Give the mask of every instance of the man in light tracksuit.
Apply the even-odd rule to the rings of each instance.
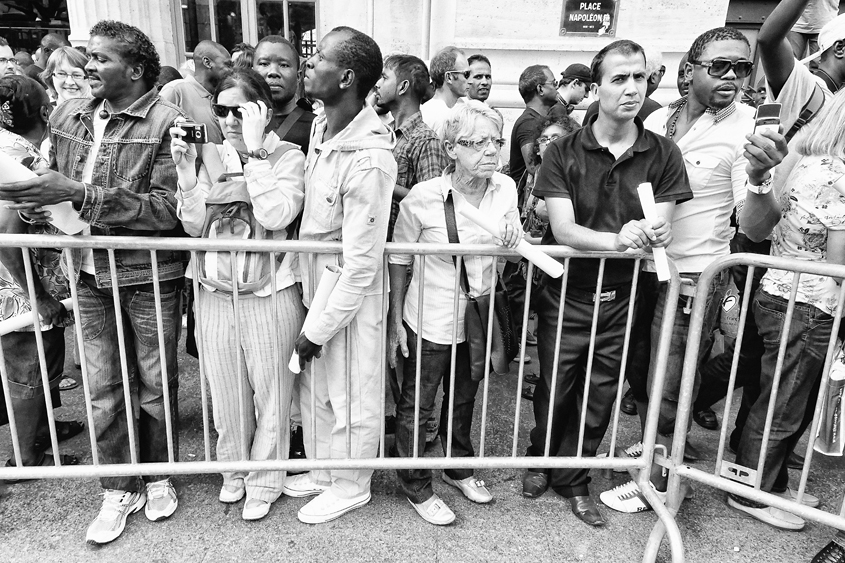
[[[379,443],[382,360],[385,356],[382,347],[383,252],[397,167],[391,151],[396,140],[393,132],[383,125],[373,109],[364,105],[364,98],[382,74],[382,56],[374,40],[352,28],[339,27],[323,38],[316,53],[307,61],[304,81],[306,93],[323,102],[326,113],[314,121],[305,174],[306,190],[300,241],[342,241],[342,254],[302,254],[299,259],[305,306],[309,306],[326,266],[340,266],[343,271],[319,319],[297,340],[296,347],[304,372],[301,381],[301,403],[306,451],[308,459],[375,458]],[[294,497],[318,496],[298,511],[300,521],[313,524],[330,521],[369,502],[372,470],[315,471],[287,478],[284,493]],[[313,418],[316,422],[316,435],[311,436]],[[347,449],[347,429],[351,437],[351,447]],[[316,407],[312,413],[312,393]]]

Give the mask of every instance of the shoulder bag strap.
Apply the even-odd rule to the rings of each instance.
[[[814,118],[825,103],[825,99],[823,90],[821,86],[816,84],[813,92],[809,100],[804,106],[795,122],[785,136],[787,144],[800,129],[810,122]]]
[[[276,131],[276,133],[282,141],[286,135],[287,134],[300,117],[305,111],[297,105],[292,112],[288,115]]]
[[[457,227],[453,200],[451,190],[444,203],[445,218],[449,242],[452,244],[460,244]],[[469,295],[469,283],[465,268],[461,266],[461,282],[462,288],[465,294]],[[458,257],[453,254],[452,258],[457,270],[457,263]]]

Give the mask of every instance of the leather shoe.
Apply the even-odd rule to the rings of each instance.
[[[568,498],[573,514],[582,521],[591,526],[603,526],[607,523],[599,511],[595,502],[592,497],[588,496],[577,496]]]
[[[698,425],[706,429],[712,430],[716,430],[719,426],[717,417],[715,413],[712,409],[708,408],[693,413],[693,418]]]
[[[525,373],[523,379],[524,383],[532,384],[535,385],[539,383],[540,382],[540,378],[538,374],[532,373]]]
[[[543,495],[548,487],[548,479],[545,473],[527,470],[523,478],[523,496],[529,498],[537,498]]]
[[[637,404],[630,389],[623,395],[621,403],[620,408],[623,413],[630,416],[634,416],[638,414]]]

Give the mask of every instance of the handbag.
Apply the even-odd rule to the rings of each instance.
[[[461,288],[467,299],[464,324],[465,339],[469,349],[470,371],[472,381],[481,381],[485,376],[488,327],[491,293],[494,297],[494,308],[490,365],[490,371],[499,374],[508,374],[510,362],[516,357],[519,347],[512,318],[507,291],[499,278],[494,291],[475,297],[471,295],[465,268],[460,267]],[[444,203],[444,207],[447,231],[450,243],[460,245],[451,190]],[[458,257],[453,256],[453,262],[458,270]]]
[[[845,449],[845,441],[842,436],[845,431],[845,419],[843,419],[843,401],[845,401],[845,353],[843,341],[838,341],[839,345],[831,366],[824,383],[825,387],[822,403],[818,432],[814,444],[814,450],[824,455],[831,456],[842,456]]]

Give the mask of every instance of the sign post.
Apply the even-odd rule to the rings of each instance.
[[[560,35],[599,36],[611,36],[615,35],[618,10],[618,0],[563,0],[563,4],[560,31]]]

